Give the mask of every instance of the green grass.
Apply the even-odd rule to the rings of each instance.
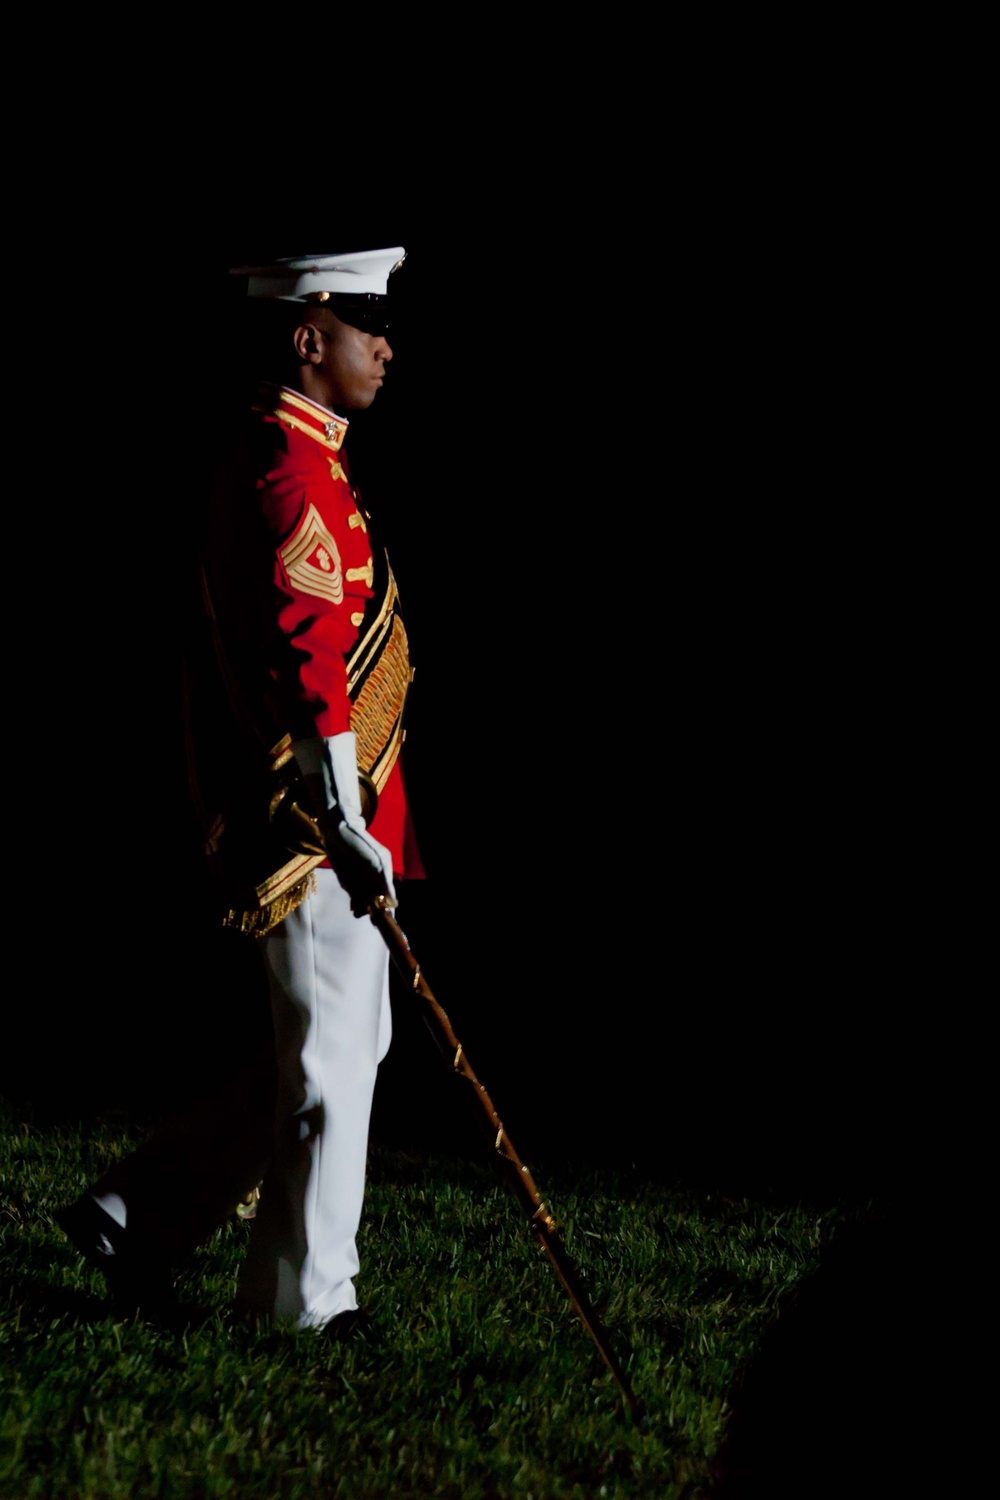
[[[729,1458],[739,1390],[831,1251],[878,1225],[880,1211],[867,1203],[781,1201],[649,1181],[633,1171],[530,1161],[533,1175],[648,1420],[639,1426],[488,1153],[479,1161],[373,1143],[360,1250],[359,1298],[373,1316],[368,1335],[339,1346],[310,1333],[251,1333],[228,1328],[224,1317],[252,1225],[235,1218],[221,1227],[179,1276],[181,1296],[206,1310],[182,1331],[170,1334],[140,1322],[117,1324],[107,1315],[99,1274],[86,1269],[52,1219],[113,1157],[137,1144],[141,1127],[121,1114],[95,1121],[40,1122],[26,1105],[5,1110],[0,1148],[3,1182],[1,1500],[166,1497],[487,1497],[673,1500],[713,1494],[786,1495],[776,1469],[761,1490],[735,1487],[749,1449]],[[826,1494],[816,1476],[787,1494]],[[810,1377],[800,1353],[793,1382]],[[817,1456],[818,1476],[836,1465]],[[860,1474],[850,1493],[868,1494]]]

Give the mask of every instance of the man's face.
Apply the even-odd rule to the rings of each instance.
[[[370,406],[382,385],[386,366],[393,356],[385,335],[368,333],[340,320],[328,308],[317,310],[314,322],[322,337],[322,374],[329,386],[331,398],[329,405],[335,410],[363,410]]]

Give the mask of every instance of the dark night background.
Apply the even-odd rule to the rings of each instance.
[[[48,896],[31,941],[51,959],[30,1006],[28,1045],[7,1055],[8,1087],[58,1109],[169,1106],[230,1065],[260,1022],[260,998],[238,955],[196,920],[179,741],[177,623],[189,530],[210,456],[216,399],[231,377],[232,263],[271,254],[404,245],[391,376],[372,409],[353,420],[348,444],[354,475],[391,551],[417,668],[406,759],[429,881],[402,896],[399,919],[523,1158],[626,1159],[667,1178],[687,1174],[721,1185],[896,1187],[922,1154],[924,1098],[913,1056],[912,982],[920,936],[907,901],[920,851],[909,813],[905,734],[914,664],[883,586],[889,538],[863,500],[876,432],[843,382],[852,334],[850,287],[831,278],[805,233],[769,235],[764,210],[712,204],[683,238],[662,229],[659,214],[577,198],[408,190],[371,211],[267,214],[246,189],[220,177],[205,213],[168,223],[156,248],[90,241],[83,257],[96,293],[69,307],[80,351],[49,421],[42,413],[30,461],[72,504],[29,501],[21,517],[47,581],[26,660],[14,670],[31,748],[24,812],[48,829],[26,857],[25,880]],[[460,1142],[466,1110],[406,994],[396,994],[397,1036],[379,1084],[375,1125],[393,1140]]]
[[[912,98],[898,106],[900,42],[875,53],[848,27],[813,39],[715,15],[672,27],[665,50],[628,18],[575,65],[563,16],[489,57],[496,84],[484,85],[474,41],[442,20],[386,76],[381,44],[362,67],[341,40],[214,49],[181,26],[160,28],[154,70],[131,36],[112,38],[113,77],[100,78],[90,17],[66,87],[40,88],[8,155],[7,332],[20,364],[9,431],[8,976],[1,1088],[56,1120],[124,1108],[144,1119],[187,1101],[235,1066],[266,1021],[246,955],[199,922],[179,739],[178,611],[219,401],[232,382],[230,264],[269,254],[404,245],[391,379],[349,438],[352,468],[393,556],[417,672],[406,757],[429,880],[403,896],[399,915],[432,985],[544,1195],[555,1160],[609,1161],[718,1192],[884,1195],[898,1211],[819,1280],[820,1302],[781,1322],[735,1431],[752,1456],[797,1434],[796,1458],[847,1457],[847,1488],[872,1471],[869,1438],[895,1456],[885,1382],[913,1408],[905,1448],[926,1458],[926,1372],[968,1364],[928,1357],[959,1287],[982,1285],[964,1262],[982,1199],[962,1192],[978,1140],[977,1045],[966,966],[983,900],[940,847],[963,822],[963,741],[951,591],[966,578],[966,558],[936,546],[955,487],[936,451],[934,327],[955,320],[940,238],[956,237],[955,176],[929,69],[910,68]],[[398,986],[395,1040],[379,1079],[373,1129],[391,1142],[483,1152],[467,1103]]]

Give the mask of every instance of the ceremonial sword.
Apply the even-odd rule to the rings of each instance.
[[[423,1019],[441,1053],[457,1074],[470,1084],[478,1109],[478,1119],[508,1173],[508,1178],[528,1217],[528,1223],[557,1274],[580,1319],[626,1399],[631,1416],[644,1429],[648,1422],[626,1373],[585,1290],[554,1219],[540,1195],[529,1170],[518,1155],[487,1090],[474,1071],[446,1013],[429,986],[405,934],[391,912],[396,903],[384,894],[375,897],[367,911],[386,944],[392,961],[423,1005]],[[318,823],[301,804],[288,795],[277,808],[289,844],[303,852],[326,853]]]

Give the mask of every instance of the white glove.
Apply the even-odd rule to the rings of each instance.
[[[354,732],[346,731],[334,736],[294,741],[292,748],[315,808],[327,855],[340,883],[351,898],[352,910],[356,916],[365,916],[375,896],[385,895],[395,904],[391,852],[368,833],[362,814]]]

